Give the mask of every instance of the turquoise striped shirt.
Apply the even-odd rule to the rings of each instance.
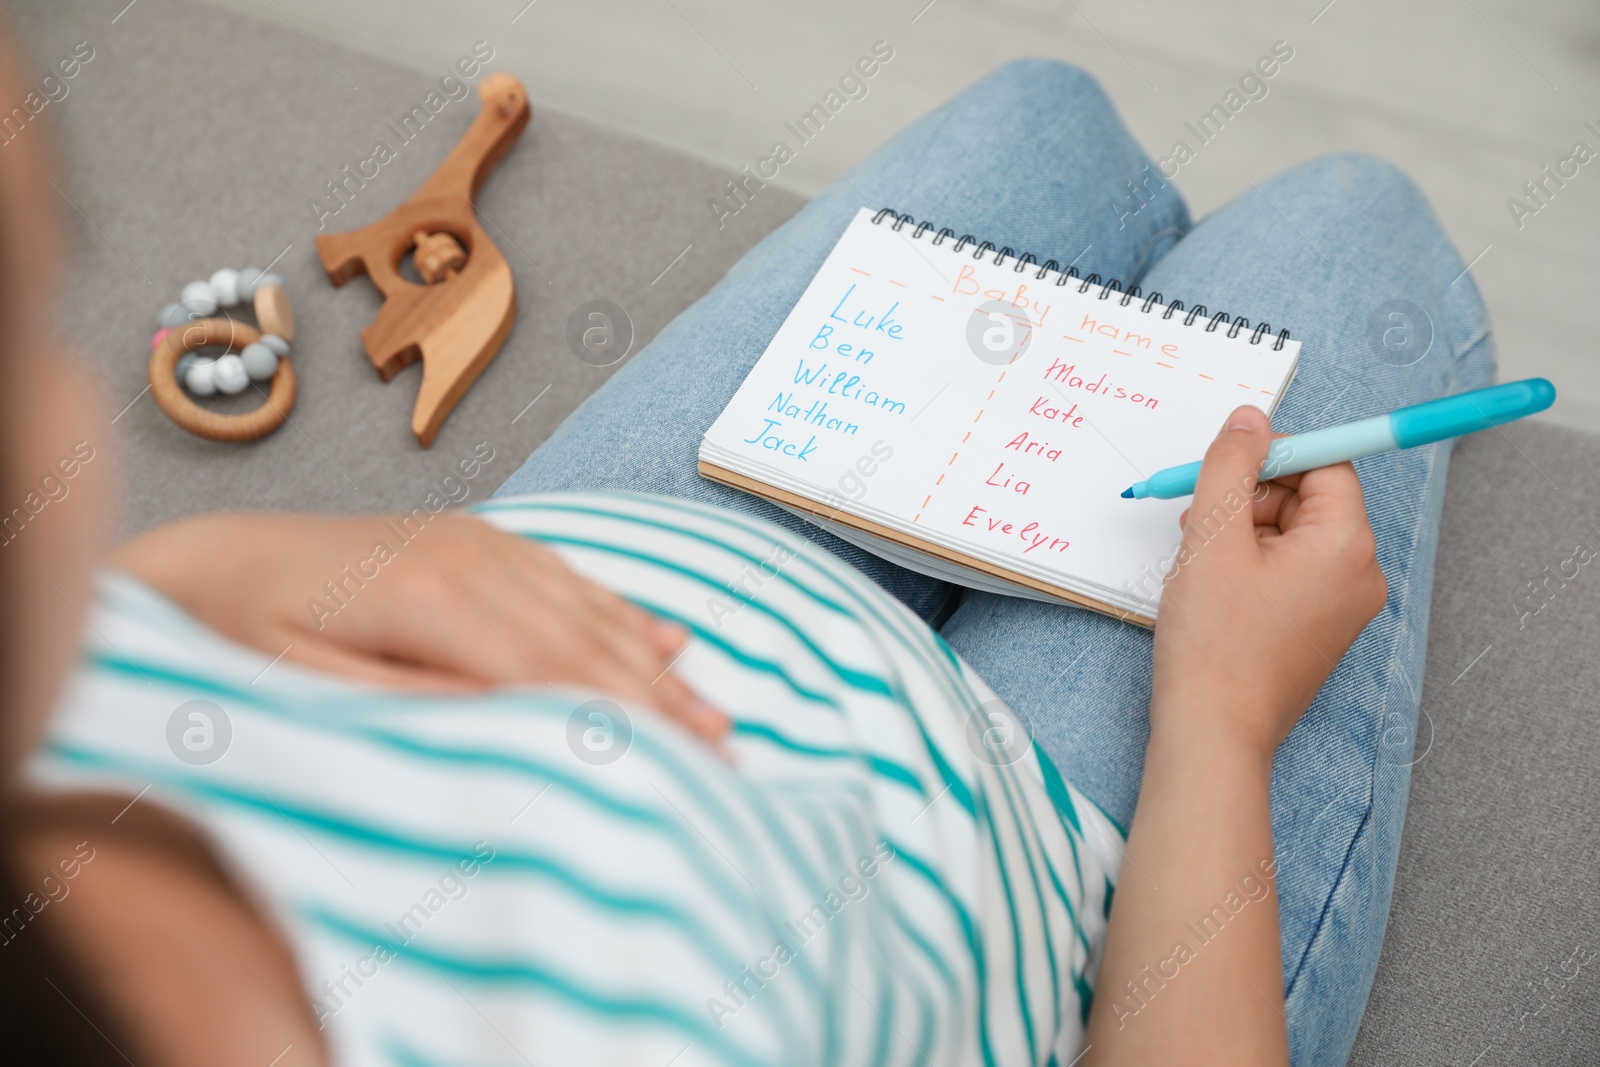
[[[621,707],[600,693],[550,686],[464,698],[378,692],[269,659],[209,632],[145,586],[117,573],[102,574],[85,658],[30,772],[50,788],[118,788],[162,802],[196,822],[285,934],[336,1063],[456,1067],[522,1064],[1070,1064],[1078,1054],[1121,845],[1120,832],[1032,747],[995,696],[929,627],[853,569],[793,534],[743,516],[669,498],[589,493],[498,499],[475,509],[485,521],[552,546],[573,568],[693,634],[674,671],[734,721],[725,759],[661,717]]]

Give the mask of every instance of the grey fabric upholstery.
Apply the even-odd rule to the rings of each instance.
[[[140,0],[112,24],[116,10],[90,0],[55,0],[16,8],[11,14],[29,55],[46,68],[87,40],[95,55],[39,117],[60,142],[65,180],[59,207],[76,236],[62,319],[99,372],[122,466],[120,532],[126,536],[196,510],[249,507],[352,511],[415,506],[481,442],[490,442],[496,457],[471,487],[473,500],[493,490],[610,371],[581,362],[567,342],[568,315],[589,299],[611,299],[632,318],[636,350],[802,202],[769,185],[720,230],[706,203],[730,175],[708,165],[539,107],[518,143],[490,176],[478,201],[484,224],[511,265],[518,286],[518,320],[503,350],[450,416],[431,449],[421,450],[409,428],[421,367],[412,366],[385,385],[365,357],[359,338],[382,302],[367,278],[331,287],[316,256],[317,198],[338,205],[325,186],[369,156],[380,138],[396,153],[326,224],[328,233],[363,226],[398,205],[427,177],[479,111],[476,93],[443,107],[408,144],[390,128],[435,89],[445,69],[425,75],[305,39],[289,28],[178,0]],[[302,389],[289,424],[252,445],[223,445],[192,437],[169,422],[143,390],[155,313],[187,283],[223,267],[263,266],[277,260],[299,322],[293,357]],[[463,39],[451,57],[469,55],[475,40]],[[19,139],[46,132],[30,124]]]
[[[347,163],[353,166],[434,85],[434,79],[209,7],[142,0],[112,23],[118,3],[52,0],[12,12],[25,47],[39,64],[52,64],[86,39],[96,55],[41,116],[64,148],[63,211],[77,235],[62,319],[99,371],[121,470],[123,536],[198,510],[243,507],[349,510],[413,507],[481,440],[497,454],[471,493],[487,495],[609,371],[580,362],[565,341],[568,314],[586,299],[607,298],[627,309],[641,345],[801,202],[770,186],[721,230],[704,205],[728,176],[717,169],[537,106],[531,128],[489,181],[479,205],[518,278],[519,320],[503,352],[456,410],[431,451],[418,448],[408,429],[417,371],[380,383],[357,340],[380,301],[365,279],[333,290],[316,262],[313,200]],[[1600,551],[1600,437],[1526,424],[1463,442],[1451,467],[1411,799],[1387,942],[1353,1063],[1398,1066],[1600,1063],[1600,715],[1600,560],[1549,586],[1546,605],[1518,628],[1530,581],[1543,582],[1582,546]],[[263,265],[288,246],[280,262],[299,316],[302,395],[291,425],[253,446],[222,446],[192,438],[169,423],[142,392],[153,313],[187,281],[223,266]],[[368,222],[410,194],[475,115],[476,97],[447,107],[328,223],[339,230]]]
[[[1388,933],[1353,1063],[1363,1065],[1597,1064],[1600,1056],[1600,647],[1600,438],[1556,427],[1522,424],[1462,441],[1451,464],[1435,577],[1431,628],[1411,791]],[[1536,597],[1529,582],[1548,588]]]

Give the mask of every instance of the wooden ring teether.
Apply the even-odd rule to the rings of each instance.
[[[258,409],[242,414],[222,414],[199,406],[186,393],[176,379],[177,362],[184,353],[209,345],[226,345],[230,351],[260,341],[261,331],[244,323],[224,318],[209,318],[195,321],[169,331],[153,348],[149,363],[149,379],[152,396],[163,412],[177,425],[195,435],[222,442],[242,442],[259,438],[283,425],[296,399],[297,383],[290,359],[280,359],[273,374],[268,397]]]

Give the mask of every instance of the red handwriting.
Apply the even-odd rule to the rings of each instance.
[[[985,480],[985,484],[996,488],[1009,489],[1014,492],[1025,496],[1031,487],[1031,483],[1025,480],[1017,479],[1013,475],[1005,473],[1005,465],[1002,461]]]
[[[1039,440],[1031,437],[1028,431],[1023,432],[1003,446],[1005,449],[1028,454],[1038,455],[1052,462],[1058,461],[1062,455],[1062,450],[1045,441]]]
[[[1011,520],[995,518],[982,506],[973,506],[963,521],[962,525],[1017,538],[1025,543],[1024,554],[1040,548],[1050,551],[1064,552],[1070,543],[1067,539],[1040,532],[1038,522],[1029,522],[1019,527]]]
[[[1129,390],[1110,381],[1107,374],[1101,374],[1098,379],[1091,381],[1078,373],[1075,364],[1067,364],[1054,358],[1042,377],[1094,394],[1127,400],[1153,410],[1158,406],[1157,398]]]
[[[1052,405],[1047,397],[1041,395],[1029,406],[1028,414],[1059,422],[1077,429],[1083,425],[1084,416],[1078,413],[1078,405],[1074,402],[1067,410]]]

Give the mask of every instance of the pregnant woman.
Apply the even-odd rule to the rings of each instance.
[[[211,515],[156,530],[116,550],[96,574],[95,512],[105,460],[78,464],[72,490],[2,548],[7,791],[0,980],[8,1059],[73,1063],[407,1064],[1341,1064],[1349,1055],[1379,955],[1404,811],[1448,443],[1269,483],[1214,536],[1183,532],[1194,551],[1169,580],[1155,634],[1085,611],[962,591],[872,558],[758,501],[696,477],[695,448],[857,208],[886,206],[1110,277],[1291,326],[1305,347],[1276,429],[1290,433],[1487,383],[1494,367],[1486,316],[1463,265],[1415,188],[1389,165],[1358,156],[1320,158],[1266,181],[1196,225],[1086,74],[1052,61],[1006,65],[900,135],[763,242],[576,412],[485,507],[437,520],[316,628],[304,603],[388,536],[383,517]],[[21,143],[0,157],[4,500],[19,501],[83,441],[102,452],[104,424],[47,335],[53,198],[38,158]],[[1271,438],[1262,413],[1241,407],[1218,432],[1194,499],[1200,513],[1255,476]],[[1375,359],[1364,340],[1369,314],[1392,299],[1425,308],[1438,336],[1426,358],[1403,368]]]

